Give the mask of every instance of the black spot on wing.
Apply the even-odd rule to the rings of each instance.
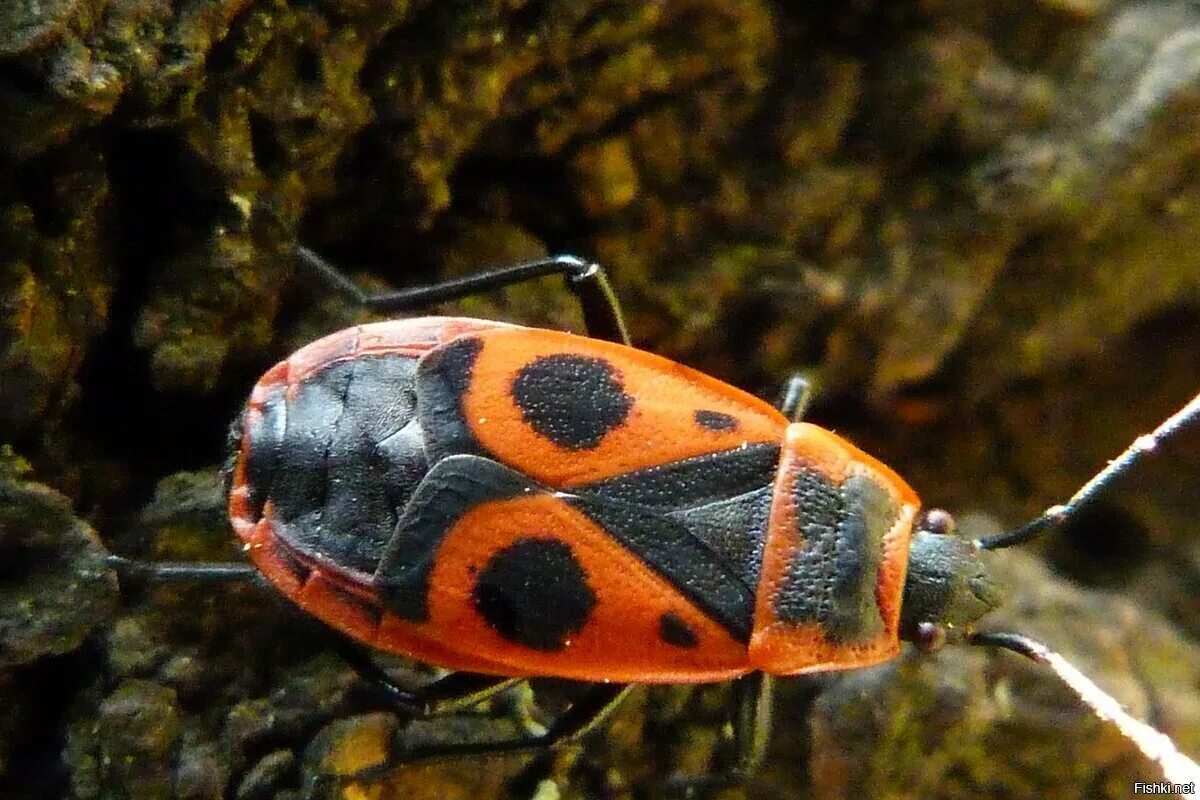
[[[846,643],[871,640],[883,630],[883,622],[875,596],[879,566],[882,560],[882,540],[899,511],[886,491],[868,478],[853,475],[838,486],[814,470],[802,470],[797,473],[794,486],[798,523],[797,535],[801,543],[786,571],[774,601],[775,614],[782,620],[795,623],[818,623],[832,641]]]
[[[529,537],[520,539],[495,553],[478,574],[472,597],[476,609],[491,628],[506,640],[535,650],[552,652],[564,649],[571,638],[584,627],[596,603],[596,595],[587,582],[587,575],[567,544],[558,539],[545,537]]]
[[[733,416],[725,413],[711,410],[697,409],[693,414],[693,419],[699,427],[708,430],[722,432],[728,432],[736,430],[739,424],[737,419]]]
[[[698,643],[697,635],[680,617],[673,612],[667,612],[660,616],[659,627],[659,635],[664,642],[677,647],[688,649],[696,647]]]
[[[585,450],[595,448],[606,434],[623,423],[633,405],[633,398],[626,394],[613,365],[600,358],[571,354],[554,354],[537,358],[520,369],[510,388],[513,401],[521,411],[524,421],[536,432],[561,447],[572,450]]]

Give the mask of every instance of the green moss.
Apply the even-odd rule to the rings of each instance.
[[[0,448],[0,479],[12,481],[26,479],[31,476],[33,469],[32,465],[25,459],[15,452],[12,446],[4,443]]]

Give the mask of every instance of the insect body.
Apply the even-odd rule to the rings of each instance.
[[[894,472],[842,439],[808,423],[794,423],[764,402],[684,366],[622,345],[556,332],[460,318],[423,318],[358,326],[310,344],[268,372],[255,387],[245,414],[229,507],[235,528],[262,574],[310,613],[370,647],[478,673],[651,683],[716,681],[758,670],[779,675],[866,666],[897,654],[901,630],[915,631],[919,620],[902,620],[901,601],[918,498]],[[971,611],[982,613],[993,605],[996,595],[980,570]]]

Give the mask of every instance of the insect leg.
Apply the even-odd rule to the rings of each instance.
[[[392,764],[473,756],[488,756],[542,751],[557,748],[577,741],[601,724],[616,708],[632,688],[629,684],[600,684],[590,688],[551,724],[545,733],[499,740],[454,743],[434,746],[406,748],[396,754]]]
[[[425,717],[449,713],[476,705],[517,684],[524,679],[481,675],[468,672],[453,672],[415,689],[407,689],[401,686],[358,644],[335,632],[330,631],[334,649],[343,660],[362,677],[374,686],[389,708],[416,717]]]
[[[792,422],[800,422],[804,415],[811,400],[812,394],[812,383],[800,373],[793,373],[786,382],[782,390],[777,404],[781,412]]]
[[[588,333],[593,337],[626,344],[630,342],[617,298],[604,270],[601,265],[568,255],[550,256],[435,284],[392,291],[373,293],[366,291],[314,251],[299,245],[295,254],[304,268],[357,305],[382,313],[396,312],[428,304],[477,294],[559,273],[565,278],[567,287],[579,301]]]
[[[257,580],[261,575],[253,565],[241,562],[143,562],[115,555],[107,555],[105,561],[107,566],[117,572],[121,579],[146,582],[162,582],[185,581],[204,583],[235,582],[248,582]]]
[[[686,795],[699,790],[718,789],[739,783],[757,771],[763,761],[771,735],[773,700],[773,678],[763,673],[752,673],[736,680],[733,684],[731,701],[734,756],[732,763],[726,768],[713,773],[689,776],[677,776],[668,780],[664,788],[674,794]]]
[[[764,758],[772,729],[773,692],[773,679],[764,673],[757,672],[736,680],[733,686],[735,713],[732,721],[736,758],[730,772],[736,781],[757,771]]]

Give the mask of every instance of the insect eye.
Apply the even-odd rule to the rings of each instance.
[[[947,633],[944,626],[931,622],[918,623],[916,636],[912,642],[923,652],[929,653],[937,651],[947,643]]]
[[[918,529],[939,535],[950,535],[954,533],[956,526],[953,516],[943,509],[934,508],[925,511],[918,523]]]

